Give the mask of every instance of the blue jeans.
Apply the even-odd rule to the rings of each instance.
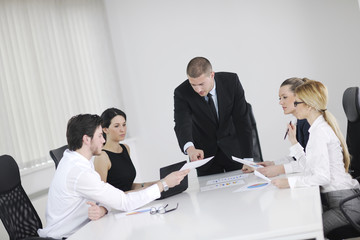
[[[342,213],[339,207],[340,201],[345,198],[353,195],[360,192],[360,189],[345,189],[347,190],[330,191],[332,192],[322,193],[323,209],[323,216],[322,214],[323,222],[323,228],[325,236],[331,231],[337,228],[350,224],[346,218]],[[360,222],[360,197],[351,200],[345,203],[344,206],[345,212],[356,222]]]

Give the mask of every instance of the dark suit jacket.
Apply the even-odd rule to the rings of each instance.
[[[204,98],[194,91],[188,80],[185,81],[174,90],[174,111],[175,125],[174,129],[178,140],[179,145],[182,151],[184,146],[187,142],[194,142],[195,148],[204,150],[205,158],[215,155],[218,147],[230,158],[234,156],[241,158],[253,157],[252,142],[252,128],[248,114],[248,110],[243,88],[236,73],[219,72],[215,74],[217,99],[218,103],[219,124],[216,123],[215,117],[211,112],[210,108]]]
[[[307,120],[305,119],[299,119],[297,120],[296,131],[296,136],[297,140],[304,149],[305,149],[309,138],[309,134],[308,129],[309,131],[310,126]]]

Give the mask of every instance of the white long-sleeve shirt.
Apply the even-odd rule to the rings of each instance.
[[[352,179],[351,175],[346,172],[344,167],[342,150],[340,142],[336,135],[321,114],[314,122],[309,129],[310,136],[306,148],[306,155],[300,144],[298,143],[290,147],[290,156],[294,156],[297,160],[284,164],[285,171],[286,173],[303,172],[303,176],[288,177],[290,188],[309,186],[321,186],[321,192],[327,192],[346,189],[360,188],[357,180]]]
[[[77,152],[66,150],[56,171],[48,193],[48,200],[46,212],[46,227],[37,231],[41,237],[51,237],[59,239],[63,237],[68,237],[75,232],[89,221],[88,216],[88,211],[89,205],[85,204],[88,201],[98,202],[107,207],[124,211],[128,211],[142,206],[160,197],[160,191],[156,184],[143,190],[126,194],[122,191],[105,182],[101,181],[100,175],[94,169],[93,163]]]

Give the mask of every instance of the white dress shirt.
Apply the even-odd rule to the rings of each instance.
[[[300,144],[298,143],[290,147],[290,156],[294,156],[297,160],[283,165],[286,173],[299,172],[303,172],[302,176],[288,177],[290,188],[310,186],[321,186],[321,192],[327,192],[348,189],[359,188],[359,183],[352,178],[350,174],[346,173],[343,161],[343,156],[340,142],[336,135],[321,114],[314,122],[309,129],[310,136],[306,148],[306,155]]]
[[[46,227],[37,231],[41,237],[48,237],[57,238],[68,237],[75,232],[89,221],[88,216],[88,211],[89,205],[85,202],[90,201],[98,202],[107,207],[107,209],[111,208],[124,211],[128,211],[142,206],[160,197],[160,191],[156,184],[143,190],[126,194],[122,191],[105,182],[101,181],[100,175],[95,171],[93,163],[77,152],[66,150],[63,157],[60,162],[56,171],[48,193],[48,200],[46,212]]]

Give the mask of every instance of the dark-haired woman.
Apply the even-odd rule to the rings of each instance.
[[[138,183],[134,183],[136,175],[136,170],[130,157],[130,149],[128,145],[119,143],[124,140],[127,132],[126,119],[126,114],[122,111],[116,108],[109,108],[102,113],[101,117],[103,121],[102,126],[104,135],[106,142],[102,150],[101,155],[96,157],[94,161],[95,170],[100,174],[101,180],[110,184],[124,191],[128,191],[135,190],[150,186],[156,182]]]

